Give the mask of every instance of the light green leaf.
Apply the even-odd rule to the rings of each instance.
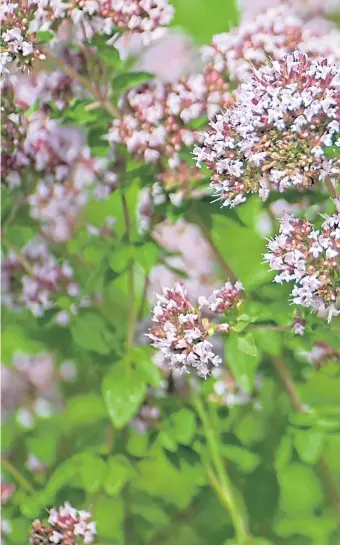
[[[102,354],[107,354],[110,352],[111,348],[109,341],[112,335],[105,325],[105,323],[100,316],[92,312],[89,312],[83,315],[79,315],[75,321],[71,326],[71,333],[74,340],[80,347]]]
[[[256,372],[260,359],[258,352],[254,356],[241,351],[239,347],[239,336],[236,334],[231,334],[228,338],[225,344],[225,353],[226,361],[231,370],[234,377],[245,392],[250,393],[253,389]]]
[[[171,416],[171,421],[175,429],[176,438],[178,443],[181,443],[185,445],[190,445],[195,435],[196,427],[196,422],[195,413],[189,409],[183,408],[178,411]]]
[[[159,368],[156,365],[152,358],[154,352],[153,348],[147,345],[141,345],[139,346],[134,346],[131,352],[131,358],[140,372],[144,375],[145,381],[152,386],[156,388],[161,386],[162,378]]]
[[[321,484],[315,472],[310,468],[299,463],[293,463],[281,470],[278,476],[281,492],[280,498],[282,508],[288,514],[296,517],[300,514],[304,514],[312,512],[319,506],[323,499],[323,494]]]
[[[102,386],[104,399],[110,416],[114,426],[120,429],[124,427],[137,412],[144,398],[146,390],[146,382],[142,373],[131,367],[127,369],[123,362],[118,362],[104,378]]]
[[[106,481],[107,465],[104,460],[97,456],[96,456],[89,453],[84,456],[84,458],[80,467],[80,477],[84,488],[87,492],[91,493],[95,493],[99,491],[105,478],[105,483]]]
[[[104,489],[107,494],[111,496],[117,496],[127,481],[131,478],[132,474],[132,468],[130,464],[126,458],[122,455],[117,455],[108,459],[108,473],[106,476],[104,483]]]
[[[294,433],[294,444],[300,458],[304,463],[309,464],[315,464],[319,460],[322,453],[325,438],[323,433],[321,431],[313,430],[296,430]]]
[[[245,335],[240,335],[238,338],[238,346],[241,351],[251,356],[256,357],[258,352],[257,349],[252,333],[249,332]]]

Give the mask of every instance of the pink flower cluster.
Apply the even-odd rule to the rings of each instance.
[[[32,528],[29,538],[30,545],[47,545],[50,543],[64,545],[75,545],[79,543],[87,545],[92,543],[96,534],[96,526],[95,522],[91,520],[91,513],[86,511],[74,509],[68,501],[57,509],[53,508],[49,511],[48,525],[43,523],[39,520],[33,521]]]
[[[280,272],[275,277],[275,282],[294,282],[292,293],[293,303],[304,306],[321,313],[327,312],[329,323],[333,316],[340,314],[340,278],[339,274],[340,266],[340,213],[331,216],[327,216],[320,229],[316,229],[306,220],[295,219],[289,216],[284,217],[281,222],[279,235],[268,243],[269,252],[265,254],[265,258],[272,270]]]
[[[173,289],[165,288],[162,295],[157,295],[158,302],[153,310],[153,320],[155,324],[150,330],[149,336],[153,345],[160,350],[164,358],[168,362],[171,369],[177,369],[181,372],[189,373],[191,368],[196,369],[197,374],[205,378],[210,372],[211,367],[220,365],[222,359],[214,353],[212,344],[208,341],[209,335],[209,322],[203,319],[199,311],[193,307],[186,295],[185,289],[179,284]]]
[[[326,177],[334,178],[340,174],[340,159],[326,156],[324,150],[326,146],[340,145],[340,77],[338,68],[324,59],[311,59],[297,51],[280,61],[261,68],[247,82],[242,84],[236,94],[235,104],[219,115],[211,123],[211,130],[204,134],[204,144],[195,148],[198,166],[205,162],[212,171],[211,184],[223,206],[235,206],[245,201],[247,193],[257,193],[265,200],[270,190],[283,191],[289,188],[303,189],[312,187],[316,183],[324,181]]]
[[[55,39],[58,39],[57,29],[65,22],[73,24],[77,40],[87,40],[92,38],[94,34],[112,36],[117,28],[132,33],[140,33],[145,40],[149,40],[155,35],[159,35],[159,31],[170,23],[174,10],[167,0],[70,0],[66,2],[62,0],[24,0],[17,3],[10,0],[4,0],[0,13],[2,28],[0,38],[2,49],[0,60],[0,71],[9,72],[9,65],[14,62],[18,70],[29,68],[34,60],[45,58],[39,35],[40,31],[51,31],[56,34]]]
[[[237,82],[246,80],[251,75],[254,68],[258,68],[269,61],[280,60],[297,49],[311,56],[323,55],[331,61],[340,61],[340,32],[336,30],[331,31],[331,36],[327,33],[322,33],[314,29],[306,29],[305,24],[291,9],[284,4],[261,13],[253,20],[244,22],[230,32],[214,35],[210,46],[202,46],[202,57],[211,73],[218,77]]]
[[[15,310],[28,309],[37,317],[43,316],[46,311],[55,307],[55,298],[60,292],[67,293],[71,297],[79,299],[78,304],[72,304],[71,312],[77,312],[79,304],[85,305],[86,301],[79,298],[80,289],[73,277],[73,268],[66,262],[59,264],[56,258],[51,253],[46,242],[41,238],[37,237],[29,242],[22,250],[20,254],[11,249],[2,262],[2,279],[3,301],[4,305]]]

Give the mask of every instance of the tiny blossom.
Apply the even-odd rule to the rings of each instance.
[[[48,524],[42,523],[39,519],[33,522],[29,540],[31,545],[47,545],[51,543],[63,545],[75,545],[79,543],[86,545],[92,543],[96,534],[96,526],[95,522],[91,521],[91,513],[86,511],[78,510],[72,507],[70,503],[66,502],[64,506],[60,506],[58,509],[52,508],[49,512]]]
[[[292,325],[292,329],[295,334],[298,335],[304,335],[305,330],[306,322],[302,317],[298,316],[296,316]]]
[[[33,473],[40,473],[46,470],[47,466],[47,465],[41,462],[33,453],[29,453],[28,458],[25,464],[25,466],[28,470],[29,471]]]
[[[326,311],[329,323],[333,316],[340,314],[339,304],[340,300],[340,278],[339,274],[340,238],[340,213],[331,216],[327,216],[320,229],[316,230],[307,220],[295,219],[286,215],[281,221],[279,235],[268,243],[269,252],[264,256],[272,270],[279,271],[274,280],[279,283],[291,281],[295,282],[292,294],[293,303],[304,306],[321,313]]]
[[[242,301],[244,288],[240,281],[236,281],[234,285],[229,281],[221,288],[213,291],[213,292],[208,298],[203,296],[198,299],[199,304],[200,308],[208,308],[212,312],[221,314],[227,312],[232,309],[238,307]]]
[[[205,378],[210,372],[211,367],[220,365],[222,359],[214,353],[212,344],[208,341],[210,324],[203,320],[198,310],[193,307],[187,297],[185,289],[179,283],[174,289],[164,288],[162,295],[157,295],[157,303],[153,310],[153,320],[155,324],[150,330],[149,336],[153,345],[161,351],[164,358],[168,361],[170,369],[177,369],[189,373],[191,368],[195,368],[198,375]]]
[[[283,192],[286,188],[296,188],[301,190],[323,180],[327,177],[336,178],[340,171],[340,159],[327,157],[324,153],[324,147],[340,143],[338,136],[340,124],[340,81],[338,68],[324,59],[310,59],[297,51],[283,60],[261,68],[237,91],[235,104],[219,115],[211,123],[211,130],[205,134],[203,146],[194,149],[198,166],[205,162],[212,171],[211,184],[223,206],[235,206],[245,201],[247,193],[258,193],[262,199],[266,199],[271,189]]]
[[[3,300],[4,305],[15,310],[28,309],[36,316],[40,317],[49,309],[54,308],[54,297],[59,293],[79,293],[79,288],[73,277],[73,270],[67,262],[59,264],[54,256],[50,251],[45,241],[41,238],[32,239],[22,250],[20,255],[11,250],[2,263],[2,278]]]

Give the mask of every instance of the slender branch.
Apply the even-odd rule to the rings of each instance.
[[[273,357],[273,364],[290,398],[292,405],[296,412],[305,414],[306,410],[300,399],[292,378],[284,362],[279,357]],[[317,464],[317,468],[322,479],[325,487],[329,492],[333,503],[338,511],[340,511],[340,493],[334,483],[331,472],[325,459],[321,458]]]
[[[120,117],[120,113],[118,109],[109,101],[104,99],[103,98],[97,88],[86,78],[73,69],[70,65],[66,63],[62,60],[51,53],[50,51],[46,50],[45,53],[47,58],[51,59],[58,66],[66,73],[81,84],[91,95],[97,99],[97,100],[108,113],[114,117]]]
[[[211,236],[210,232],[208,228],[198,215],[195,214],[195,218],[194,220],[200,228],[204,236],[209,244],[214,255],[217,261],[227,276],[232,282],[236,282],[238,279],[229,265],[215,244]]]
[[[134,260],[131,254],[128,264],[128,291],[129,295],[128,316],[128,326],[126,346],[127,357],[126,360],[129,366],[129,354],[134,341],[135,325],[135,294],[134,271]],[[119,186],[125,226],[127,244],[131,249],[131,225],[128,207],[124,190],[120,180],[118,182]]]
[[[15,467],[11,462],[4,458],[1,458],[1,463],[4,469],[10,473],[15,480],[20,484],[23,489],[32,494],[35,493],[35,489],[33,487],[29,482]]]
[[[206,411],[199,396],[195,396],[193,402],[202,423],[204,434],[206,438],[212,461],[215,467],[220,491],[223,495],[223,502],[229,511],[239,545],[251,545],[252,539],[249,533],[246,518],[235,494],[235,490],[224,466],[223,460],[220,453],[217,438]]]
[[[32,267],[28,260],[21,254],[19,250],[12,245],[12,243],[7,240],[8,239],[3,238],[3,242],[14,252],[19,262],[27,273],[31,276],[33,276],[34,272]]]

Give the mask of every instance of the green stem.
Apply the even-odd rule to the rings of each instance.
[[[97,88],[86,78],[82,75],[77,72],[69,65],[51,53],[50,51],[46,50],[45,53],[46,57],[50,59],[66,73],[81,84],[90,94],[98,100],[98,101],[107,112],[114,117],[120,117],[120,113],[118,109],[109,101],[103,98],[101,94]]]
[[[33,487],[25,477],[13,466],[11,462],[10,462],[4,458],[1,458],[1,463],[3,467],[7,472],[11,474],[14,479],[20,484],[23,489],[32,494],[35,493],[35,489]]]
[[[337,192],[336,188],[333,183],[331,179],[328,177],[326,177],[325,182],[325,184],[330,195],[333,200],[336,207],[339,212],[340,210],[340,205],[339,201],[340,197]]]
[[[237,499],[234,488],[226,470],[219,449],[218,441],[215,434],[214,430],[207,413],[199,396],[195,395],[193,402],[194,406],[201,420],[212,462],[215,468],[217,477],[217,482],[219,486],[219,494],[223,494],[223,504],[227,507],[235,530],[236,538],[238,541],[238,545],[251,545],[252,539],[249,533],[246,518],[242,508]]]

